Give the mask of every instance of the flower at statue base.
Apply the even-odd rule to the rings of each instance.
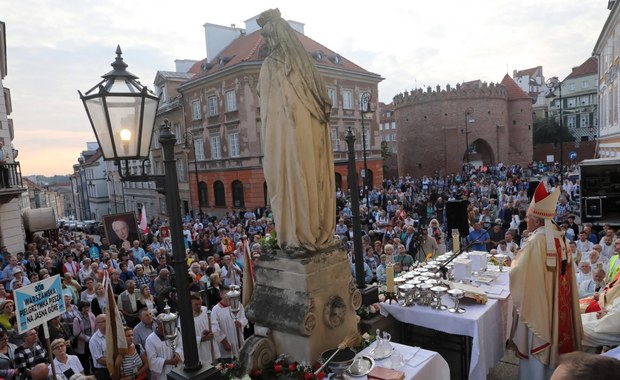
[[[275,230],[272,230],[272,231],[266,234],[265,237],[261,238],[259,241],[262,253],[272,252],[274,250],[279,248],[277,239],[277,235]]]
[[[375,333],[371,333],[365,332],[361,337],[361,342],[360,346],[355,349],[359,352],[364,349],[370,345],[370,344],[376,340],[376,335]]]

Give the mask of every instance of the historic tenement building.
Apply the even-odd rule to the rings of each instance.
[[[420,176],[437,174],[446,175],[457,173],[467,161],[477,166],[500,163],[525,163],[531,162],[533,149],[532,144],[533,129],[532,110],[532,99],[506,74],[500,84],[484,83],[478,80],[457,85],[453,88],[449,85],[443,90],[439,85],[434,91],[430,86],[425,90],[420,89],[396,95],[394,99],[394,115],[398,129],[398,166],[400,175]]]

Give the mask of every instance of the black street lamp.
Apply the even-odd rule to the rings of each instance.
[[[367,156],[366,149],[367,141],[364,121],[367,114],[372,114],[374,111],[371,110],[370,102],[371,96],[369,92],[365,92],[361,95],[360,102],[360,112],[362,127],[362,135],[363,157],[364,168],[363,183],[364,196],[366,201],[367,210],[370,210],[368,191],[369,184],[368,177]]]
[[[192,149],[194,160],[195,177],[196,183],[196,196],[198,201],[199,209],[199,214],[202,219],[202,206],[200,194],[199,180],[197,160],[196,150],[195,146],[195,142],[193,139],[193,134],[187,129],[184,134],[185,143],[184,144],[184,149],[188,154],[191,147],[191,151]],[[189,159],[188,161],[188,173],[189,171]],[[191,189],[190,192],[191,195]]]
[[[137,77],[126,71],[127,64],[123,61],[121,48],[117,47],[115,60],[112,64],[113,70],[102,76],[103,80],[84,94],[79,92],[89,119],[100,146],[104,160],[116,162],[121,180],[142,182],[153,181],[164,187],[171,234],[174,268],[176,273],[175,280],[177,290],[178,310],[182,327],[181,331],[184,355],[184,369],[174,369],[167,377],[178,379],[202,379],[218,371],[211,367],[202,365],[199,360],[190,296],[188,276],[188,271],[183,240],[176,162],[174,155],[174,147],[177,140],[166,119],[160,128],[159,137],[163,152],[165,175],[149,175],[144,172],[145,164],[148,159],[159,98],[137,81]],[[142,174],[134,175],[129,171],[129,160],[142,160]],[[122,165],[123,161],[125,165],[124,172]]]
[[[365,280],[363,251],[362,246],[361,227],[359,201],[359,191],[355,160],[355,136],[349,126],[345,138],[348,148],[348,173],[347,180],[350,192],[351,204],[351,219],[353,230],[353,252],[355,260],[355,270],[356,274],[355,278],[356,284],[359,289],[363,289],[366,287]]]
[[[546,85],[549,89],[549,93],[545,98],[553,99],[556,97],[555,90],[558,90],[559,94],[559,128],[560,150],[560,186],[563,187],[563,170],[564,172],[563,164],[564,160],[563,149],[563,123],[562,92],[561,90],[562,84],[558,77],[554,76],[546,81]]]

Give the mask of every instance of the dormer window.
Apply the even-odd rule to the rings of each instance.
[[[322,61],[324,57],[324,53],[321,51],[319,50],[312,53],[313,58],[318,61]]]
[[[328,59],[335,64],[339,64],[341,61],[341,56],[339,54],[329,55]]]

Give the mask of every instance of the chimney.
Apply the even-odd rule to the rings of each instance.
[[[206,53],[209,61],[217,57],[229,44],[242,35],[243,29],[235,27],[233,23],[230,27],[208,23],[203,24],[205,31]]]

